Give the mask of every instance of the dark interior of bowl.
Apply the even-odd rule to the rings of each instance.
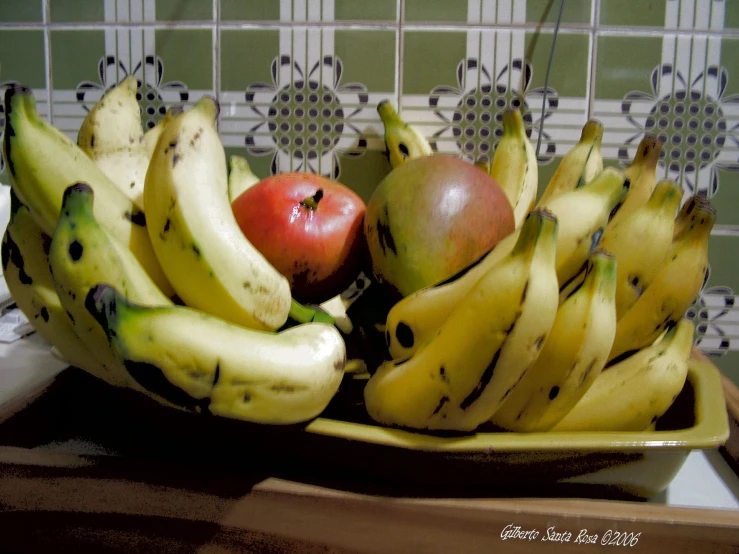
[[[343,439],[306,432],[305,425],[266,426],[167,409],[134,392],[113,388],[75,368],[70,368],[61,374],[42,395],[0,425],[0,445],[50,451],[70,452],[103,460],[117,459],[186,470],[201,476],[254,475],[281,477],[364,492],[410,496],[479,496],[520,495],[631,498],[628,493],[606,486],[601,487],[555,484],[556,480],[642,459],[642,453],[609,452],[557,452],[537,451],[517,453],[495,451],[430,453]],[[340,391],[321,417],[372,424],[360,400],[365,381],[346,376]],[[692,427],[695,398],[692,385],[689,381],[673,406],[658,423],[658,431]],[[169,469],[164,473],[171,477],[179,473]]]

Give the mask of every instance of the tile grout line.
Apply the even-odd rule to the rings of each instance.
[[[275,21],[253,22],[245,20],[220,21],[220,27],[231,29],[270,29],[310,27],[323,27],[353,29],[387,29],[390,24],[407,30],[430,31],[449,31],[490,30],[489,25],[475,24],[434,22],[416,23],[407,23],[403,21],[373,20],[318,21],[296,25],[295,22],[283,22]],[[67,22],[55,23],[50,21],[46,23],[26,22],[0,22],[0,29],[33,30],[48,28],[55,30],[100,29],[110,27],[119,27],[174,29],[210,29],[213,25],[213,21],[184,20],[175,22]],[[664,36],[666,31],[664,27],[637,27],[598,25],[597,31],[602,34],[622,36]],[[739,37],[739,29],[724,28],[719,30],[703,29],[671,29],[669,34],[680,36],[712,36],[734,38]],[[500,30],[541,31],[551,32],[555,27],[551,24],[541,24],[530,22],[523,23],[504,23],[496,24],[495,28]],[[587,24],[561,24],[560,32],[575,34],[586,34],[593,31],[592,22]]]
[[[42,12],[45,56],[45,72],[47,92],[48,122],[53,124],[53,96],[52,73],[51,41],[50,18],[50,0],[42,0]]]
[[[590,51],[590,61],[588,69],[586,98],[587,106],[587,119],[589,120],[593,117],[595,98],[595,80],[597,68],[598,40],[598,26],[600,15],[600,0],[592,0],[591,21],[591,30],[589,37],[591,42]]]
[[[404,57],[404,40],[405,0],[398,0],[397,11],[396,30],[397,34],[396,47],[396,104],[398,112],[401,112],[401,103],[403,87]]]
[[[213,93],[220,107],[221,97],[221,85],[220,62],[221,54],[220,31],[220,0],[213,0],[213,11],[212,48],[212,82],[214,89]],[[217,125],[220,130],[222,119],[222,110],[219,109],[217,120]]]

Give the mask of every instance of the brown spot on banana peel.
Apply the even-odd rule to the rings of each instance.
[[[25,270],[23,257],[20,249],[7,232],[5,235],[5,239],[2,243],[2,250],[1,254],[3,263],[3,271],[6,271],[10,263],[17,267],[19,275],[18,276],[20,282],[24,285],[33,285],[33,279]]]
[[[190,142],[190,147],[195,147],[195,143],[197,142],[201,135],[203,131],[203,128],[201,127],[192,138]]]
[[[124,360],[123,365],[127,372],[138,384],[151,393],[171,403],[189,410],[194,411],[202,410],[204,412],[209,413],[210,398],[198,399],[194,398],[189,395],[183,390],[169,382],[160,368],[152,363],[140,361]]]
[[[146,227],[146,218],[144,212],[133,207],[133,210],[124,212],[124,217],[128,220],[133,224],[142,227]]]
[[[173,168],[176,166],[180,159],[181,158],[179,154],[174,154],[172,158],[172,166]]]
[[[415,339],[414,334],[412,329],[409,325],[402,321],[399,321],[396,327],[395,335],[398,342],[402,347],[406,348],[410,348],[414,345]]]
[[[44,305],[40,310],[39,315],[44,321],[48,323],[50,316],[48,310]]]
[[[460,409],[465,410],[470,407],[473,403],[479,399],[485,389],[489,384],[493,376],[502,351],[506,344],[522,313],[523,312],[519,311],[508,329],[504,333],[506,337],[494,354],[490,362],[483,372],[480,379],[471,392],[464,398],[460,404]],[[512,386],[506,393],[504,397],[508,395],[513,388]],[[518,380],[513,386],[518,385]],[[520,382],[523,375],[519,379]]]
[[[432,415],[435,415],[439,413],[443,407],[450,399],[446,396],[442,396],[438,404],[432,413]]]
[[[73,262],[78,262],[82,258],[84,251],[84,247],[79,241],[75,240],[70,243],[68,250],[68,254],[70,258]]]
[[[535,350],[538,351],[542,348],[546,340],[547,336],[548,335],[544,334],[536,338],[534,344]]]

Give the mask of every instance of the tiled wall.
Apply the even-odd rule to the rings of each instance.
[[[607,165],[627,162],[645,130],[660,135],[665,145],[659,172],[682,182],[686,190],[707,189],[719,212],[711,247],[711,274],[694,312],[702,349],[717,356],[717,363],[739,383],[739,308],[734,310],[739,272],[739,0],[566,0],[556,46],[540,138],[543,85],[560,0],[0,0],[0,81],[21,81],[35,89],[41,112],[74,138],[86,111],[102,91],[130,72],[139,76],[146,123],[151,126],[170,104],[191,102],[204,94],[216,94],[222,105],[220,129],[228,151],[246,155],[258,175],[300,168],[331,175],[367,197],[389,168],[382,154],[381,126],[374,106],[387,97],[398,105],[404,118],[420,127],[440,151],[476,159],[490,153],[500,132],[500,109],[523,94],[532,140],[540,145],[542,187],[589,117],[599,118],[606,126],[603,149]]]

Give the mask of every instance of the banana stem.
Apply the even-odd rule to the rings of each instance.
[[[299,323],[319,322],[334,325],[336,320],[330,315],[322,311],[305,306],[299,303],[295,299],[291,299],[291,306],[289,312],[289,317]]]

